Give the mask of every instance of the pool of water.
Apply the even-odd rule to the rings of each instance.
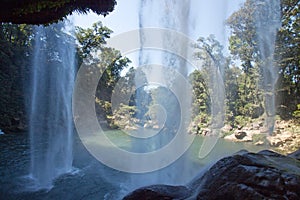
[[[84,146],[79,138],[75,136],[74,147],[74,159],[72,172],[61,176],[55,180],[51,189],[47,190],[40,190],[36,191],[32,186],[32,181],[28,176],[30,163],[29,138],[27,133],[11,135],[5,134],[0,136],[0,171],[1,175],[0,184],[0,199],[5,199],[9,200],[18,199],[29,199],[33,200],[42,199],[76,199],[110,199],[114,200],[121,199],[124,195],[137,188],[145,185],[154,184],[186,184],[216,161],[225,156],[230,155],[242,149],[246,149],[255,152],[265,148],[252,145],[251,143],[235,143],[219,139],[215,147],[206,158],[202,159],[198,158],[199,149],[203,141],[203,137],[197,136],[189,151],[174,163],[166,168],[152,173],[140,174],[133,174],[121,172],[110,168],[104,165],[92,156]],[[107,131],[106,133],[111,140],[116,143],[122,148],[130,148],[131,143],[130,138],[121,131]]]

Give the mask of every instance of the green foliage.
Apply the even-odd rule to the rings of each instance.
[[[291,117],[290,114],[296,109],[291,105],[295,105],[295,102],[300,102],[300,37],[300,2],[297,0],[281,0],[282,10],[282,26],[277,35],[276,52],[275,58],[279,68],[279,79],[277,87],[278,87],[278,96],[280,97],[278,103],[282,109],[280,114],[284,117]]]
[[[237,74],[238,78],[236,82],[235,88],[238,88],[238,92],[236,101],[234,101],[237,109],[235,115],[245,115],[254,117],[258,115],[256,111],[253,107],[262,107],[262,92],[259,88],[259,71],[260,73],[259,64],[259,50],[257,45],[258,43],[256,34],[255,17],[256,10],[257,6],[257,2],[251,0],[247,0],[242,8],[234,13],[229,17],[227,21],[227,25],[232,29],[232,33],[229,39],[230,44],[229,49],[231,53],[235,59],[240,60],[241,64],[241,68],[243,73]]]
[[[134,117],[134,115],[136,112],[136,107],[134,106],[132,106],[121,104],[117,110],[113,113],[113,115],[107,117],[111,120],[110,121],[111,127],[116,127],[124,129],[124,128],[129,127],[134,127],[137,121],[136,120]]]
[[[264,108],[264,99],[262,94],[265,92],[258,84],[262,81],[258,76],[261,71],[263,71],[263,65],[264,61],[261,56],[262,54],[258,46],[259,43],[257,34],[255,21],[258,15],[265,16],[266,20],[268,17],[264,11],[263,3],[259,3],[262,1],[251,0],[247,0],[240,10],[237,11],[228,18],[227,23],[231,30],[231,35],[229,39],[230,44],[229,49],[233,58],[241,62],[241,68],[243,71],[242,77],[243,77],[238,85],[239,89],[239,99],[238,104],[239,110],[239,114],[245,115],[248,114],[256,116],[261,113]],[[279,113],[282,117],[287,117],[292,111],[292,106],[295,100],[299,103],[300,89],[299,91],[300,84],[299,63],[300,53],[299,36],[300,38],[299,13],[299,0],[282,0],[281,3],[281,20],[282,26],[278,31],[276,40],[275,55],[274,57],[276,65],[279,69],[279,78],[276,86],[277,90],[275,94],[277,101],[276,105],[280,108],[285,108],[283,109],[278,109]],[[260,23],[266,23],[262,18]]]
[[[294,117],[300,119],[300,104],[297,105],[297,110],[294,111],[293,114]]]
[[[6,130],[6,132],[12,131],[21,124],[26,124],[25,105],[25,101],[27,98],[27,92],[28,92],[24,86],[24,82],[28,81],[30,65],[30,57],[32,50],[32,40],[33,34],[32,27],[27,25],[22,25],[8,24],[0,23],[0,43],[1,47],[0,52],[0,92],[1,96],[0,101],[0,127],[2,130]]]
[[[246,126],[249,121],[250,121],[250,117],[246,116],[238,115],[239,116],[235,116],[234,121],[235,128],[236,127],[240,127],[238,126],[242,127]]]
[[[203,75],[206,73],[202,70],[203,71],[197,70],[194,71],[194,72],[190,74],[189,78],[192,84],[193,88],[193,103],[192,116],[194,117],[200,114],[200,113],[203,115],[209,115],[210,111],[210,97],[206,79],[207,76]]]
[[[207,39],[201,37],[196,41],[198,42],[194,45],[195,51],[194,55],[196,60],[199,60],[200,66],[199,65],[200,70],[197,70],[190,75],[190,78],[192,82],[194,96],[193,115],[199,115],[196,113],[201,113],[212,117],[212,122],[210,123],[218,127],[223,126],[224,119],[225,105],[225,81],[224,83],[225,72],[228,68],[229,64],[229,59],[223,55],[223,48],[221,44],[217,41],[213,35],[210,35]]]
[[[233,122],[235,116],[240,114],[239,108],[241,103],[241,93],[239,89],[240,81],[242,74],[242,70],[237,67],[233,66],[226,69],[225,73],[225,77],[226,105],[226,120],[229,122]]]
[[[75,35],[78,41],[79,45],[77,49],[80,61],[80,64],[84,65],[81,67],[89,67],[89,68],[93,74],[93,70],[99,70],[102,75],[100,78],[96,91],[95,104],[96,102],[96,111],[98,116],[101,120],[105,119],[109,121],[111,125],[116,125],[116,119],[112,118],[113,114],[111,108],[111,100],[114,89],[117,82],[122,78],[121,75],[122,70],[128,67],[130,61],[127,57],[122,57],[121,53],[117,50],[106,46],[106,41],[110,36],[112,32],[108,27],[103,26],[101,22],[97,22],[92,25],[92,28],[83,29],[77,26]],[[123,109],[118,112],[122,113]]]
[[[101,24],[103,23],[99,21],[99,22],[93,24],[91,28],[84,29],[80,27],[76,27],[76,30],[75,35],[80,45],[78,49],[79,54],[81,58],[86,58],[90,57],[90,59],[94,56],[92,55],[98,52],[96,51],[102,51],[104,48],[105,43],[106,45],[106,41],[110,36],[110,35],[113,31],[106,27]]]

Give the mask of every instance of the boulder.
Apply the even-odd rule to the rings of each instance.
[[[209,136],[212,135],[212,130],[208,128],[204,128],[204,130],[203,128],[201,134],[205,136]]]
[[[247,133],[243,131],[239,131],[235,133],[235,137],[238,139],[243,139],[246,135],[247,137]]]
[[[300,199],[300,169],[299,150],[289,156],[285,156],[271,151],[265,150],[258,153],[252,153],[244,150],[233,155],[220,160],[201,176],[195,179],[187,186],[176,186],[160,185],[145,187],[132,192],[123,199],[126,200],[132,200],[149,199],[153,200],[168,199],[199,199],[203,200],[210,199],[231,199],[235,200],[244,199]]]
[[[150,124],[149,123],[145,123],[143,127],[146,128],[150,128]]]
[[[251,130],[259,130],[260,129],[262,124],[258,122],[254,122],[256,123],[253,123],[251,128],[253,129]]]
[[[198,199],[277,199],[300,199],[300,162],[293,158],[281,155],[274,152],[265,150],[258,153],[241,152],[229,157],[220,160],[204,174],[199,183],[193,186],[192,191],[198,191],[194,189],[198,187],[201,182],[201,190],[197,195]]]
[[[227,124],[228,125],[223,126],[221,130],[222,132],[227,133],[228,133],[233,130],[233,127],[232,126]]]
[[[271,147],[277,147],[282,146],[284,142],[281,140],[277,138],[268,138],[269,144]]]

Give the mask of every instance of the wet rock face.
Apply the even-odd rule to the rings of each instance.
[[[130,194],[124,198],[125,200],[148,199],[185,199],[189,198],[196,199],[266,199],[300,199],[300,161],[297,160],[299,152],[290,156],[285,156],[269,151],[262,151],[256,154],[245,151],[242,151],[230,157],[223,158],[214,165],[201,177],[189,184],[189,187],[177,186],[165,186],[161,185],[157,186],[151,186],[139,189]]]
[[[279,154],[268,151],[263,151],[257,154],[251,153],[242,153],[229,157],[223,159],[216,163],[202,178],[204,181],[202,188],[198,195],[198,199],[220,199],[225,196],[231,199],[300,199],[300,162],[292,158],[283,156]]]

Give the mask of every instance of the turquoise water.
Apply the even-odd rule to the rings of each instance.
[[[218,160],[226,156],[232,155],[234,153],[244,149],[255,152],[268,148],[265,146],[256,146],[251,143],[236,143],[219,138],[215,146],[207,156],[203,158],[199,158],[199,152],[204,140],[204,136],[196,136],[194,141],[188,150],[178,159],[170,165],[157,171],[139,174],[134,174],[122,173],[126,175],[126,179],[120,181],[120,190],[126,191],[130,191],[143,186],[155,184],[162,184],[179,185],[188,184],[191,180]],[[105,134],[115,146],[131,152],[137,142],[123,131],[119,130],[105,131]],[[110,152],[109,148],[114,148],[116,147],[107,146],[101,141],[101,137],[92,137],[91,140],[85,143],[90,147],[96,147],[99,145],[105,146],[105,151]],[[125,166],[131,164],[129,158],[126,157],[122,158],[115,158],[117,159],[121,159],[120,162]],[[139,162],[147,162],[147,156],[145,159]],[[134,163],[135,165],[140,163]]]
[[[218,158],[230,155],[240,150],[241,150],[245,149],[253,152],[257,152],[264,149],[269,148],[266,146],[261,146],[253,145],[252,142],[234,142],[220,138],[219,138],[217,143],[212,150],[208,155],[208,156],[201,160],[198,156],[199,151],[205,137],[200,135],[197,135],[193,143],[190,148],[188,153],[190,154],[192,159],[200,163],[204,162],[205,163],[216,160],[216,158]],[[108,130],[110,131],[105,131],[105,135],[117,146],[126,150],[130,150],[131,147],[132,149],[132,137],[127,134],[124,131],[120,130]]]
[[[133,174],[121,172],[110,168],[104,165],[92,156],[84,146],[79,138],[75,138],[74,147],[74,155],[73,170],[71,173],[65,174],[54,180],[54,187],[49,190],[30,191],[30,182],[26,177],[28,174],[30,164],[28,134],[18,135],[7,135],[5,134],[0,136],[0,171],[1,175],[0,184],[0,199],[59,199],[107,199],[112,200],[119,199],[128,193],[132,190],[144,185],[164,183],[168,183],[171,181],[187,183],[217,160],[227,155],[230,155],[242,149],[247,149],[255,152],[265,148],[252,145],[251,143],[234,143],[220,139],[215,147],[205,159],[198,159],[199,150],[203,141],[203,137],[197,136],[192,146],[187,153],[177,161],[168,167],[153,173],[141,174]],[[129,136],[122,131],[118,130],[112,130],[104,132],[112,142],[124,149],[130,149],[132,144]],[[164,178],[162,182],[156,182],[156,176]],[[129,162],[125,157],[123,162]],[[172,174],[168,173],[172,170]]]

